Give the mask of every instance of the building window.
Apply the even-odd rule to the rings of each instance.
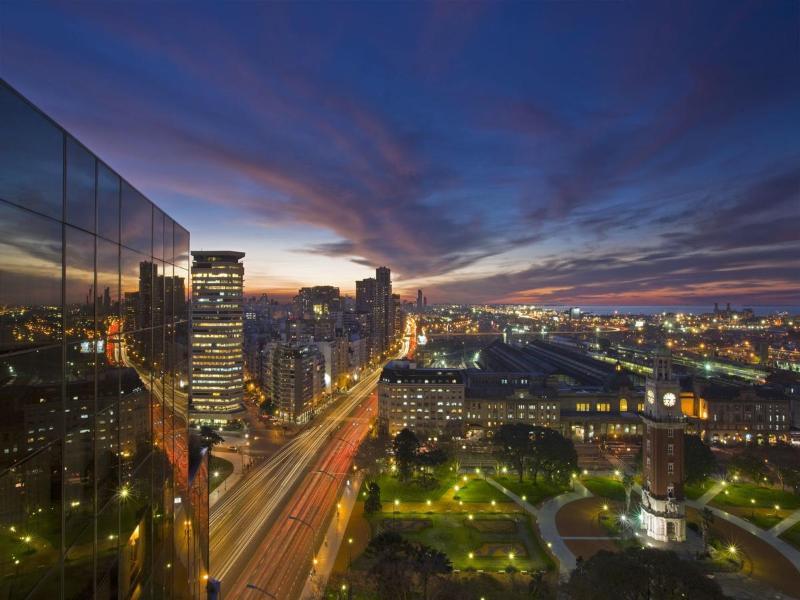
[[[622,412],[627,412],[628,410],[628,403],[627,399],[623,398],[619,400],[619,411]]]
[[[590,410],[590,404],[588,403],[577,403],[576,406],[576,411],[581,412],[589,412]]]
[[[672,456],[674,453],[674,445],[672,444],[668,444],[667,447],[667,455]]]
[[[668,463],[667,464],[667,473],[671,475],[674,474],[674,463],[670,462]]]
[[[599,402],[597,403],[596,404],[596,410],[599,412],[609,412],[610,410],[610,403],[605,402],[603,403]]]
[[[674,429],[670,428],[671,429],[667,429],[667,437],[670,438],[674,438]]]

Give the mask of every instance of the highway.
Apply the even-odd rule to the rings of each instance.
[[[366,436],[377,411],[376,385],[381,372],[382,365],[355,384],[344,398],[317,418],[315,424],[300,433],[254,470],[215,504],[210,514],[210,576],[221,581],[222,598],[270,597],[292,599],[300,594],[312,567],[313,554],[322,542],[317,536],[324,528],[335,507],[343,485],[347,484],[356,447]],[[414,322],[409,320],[398,356],[404,356],[409,352],[414,331]],[[248,588],[247,584],[256,585],[260,590]]]

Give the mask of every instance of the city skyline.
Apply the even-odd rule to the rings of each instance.
[[[246,293],[290,298],[303,286],[331,284],[354,296],[354,281],[369,277],[381,263],[392,267],[395,291],[411,300],[422,287],[431,302],[519,302],[583,304],[796,304],[800,159],[795,146],[800,120],[797,51],[797,3],[704,3],[702,7],[582,3],[497,6],[482,3],[458,4],[320,7],[314,13],[286,5],[244,5],[186,13],[181,7],[5,6],[0,27],[0,74],[191,231],[194,249],[225,247],[246,252]]]

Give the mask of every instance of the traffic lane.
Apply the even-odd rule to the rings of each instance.
[[[252,560],[246,571],[250,581],[239,580],[232,588],[234,597],[241,593],[247,593],[246,583],[252,583],[282,597],[292,598],[303,586],[312,566],[312,556],[316,550],[313,531],[319,531],[333,511],[340,494],[341,481],[313,472],[307,475],[292,501],[283,512],[281,517],[267,535],[262,545],[263,551]],[[319,470],[338,474],[343,480],[349,477],[354,454],[349,444],[356,445],[369,432],[369,421],[373,406],[363,406],[354,416],[357,427],[351,427],[341,436],[348,443],[344,444],[339,440],[333,440],[315,466],[315,471]],[[373,393],[365,404],[376,405],[376,397]],[[310,525],[293,520],[289,516],[298,517]],[[281,545],[271,544],[271,540],[282,540]]]

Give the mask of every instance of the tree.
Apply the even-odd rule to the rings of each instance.
[[[446,554],[432,547],[422,544],[416,544],[414,547],[414,557],[413,555],[414,568],[421,580],[423,591],[423,599],[427,600],[428,596],[428,584],[431,577],[442,574],[448,574],[452,572],[453,568],[451,561]]]
[[[367,495],[364,506],[364,510],[366,514],[373,514],[382,510],[382,507],[380,495],[380,488],[378,484],[374,482],[370,482],[367,486]]]
[[[531,433],[532,427],[521,423],[502,424],[493,437],[493,442],[502,458],[509,463],[516,469],[520,483],[523,479],[525,460],[532,454]]]
[[[225,441],[223,437],[214,429],[208,425],[201,425],[200,431],[201,443],[202,447],[211,449],[213,446]]]
[[[437,466],[444,464],[448,461],[449,457],[448,453],[442,447],[435,447],[417,453],[416,461],[418,465],[429,470]]]
[[[566,484],[570,478],[570,473],[577,470],[577,453],[571,440],[567,439],[558,432],[552,429],[543,427],[535,427],[532,432],[532,447],[531,464],[543,471],[550,482],[555,483]]]
[[[709,446],[704,443],[698,435],[686,435],[684,438],[684,452],[685,474],[686,481],[690,483],[696,483],[701,482],[713,475],[718,469],[717,460]]]
[[[275,413],[276,406],[271,399],[266,399],[259,405],[260,411],[265,414],[271,416]]]
[[[406,598],[411,594],[413,546],[394,531],[385,531],[380,533],[372,539],[365,550],[365,555],[372,563],[369,570],[378,592],[378,597],[389,600]]]
[[[701,513],[701,525],[702,537],[704,548],[704,552],[708,554],[708,544],[709,532],[715,518],[713,512],[706,506]]]
[[[756,483],[760,483],[767,474],[769,470],[764,460],[752,449],[748,449],[731,459],[729,463],[729,468]]]
[[[632,548],[620,553],[603,550],[581,563],[572,573],[563,590],[571,600],[604,600],[608,598],[633,599],[674,600],[689,598],[696,600],[723,600],[725,596],[716,582],[705,577],[694,563],[680,559],[676,553],[664,550]]]
[[[622,478],[622,484],[624,488],[626,497],[625,514],[628,514],[630,510],[630,502],[632,490],[635,482],[633,477],[630,473],[624,472]]]
[[[410,477],[412,472],[412,468],[415,463],[419,449],[420,444],[416,435],[409,428],[404,428],[395,437],[393,441],[393,447],[395,459],[399,473],[399,477],[401,481],[407,481]]]

